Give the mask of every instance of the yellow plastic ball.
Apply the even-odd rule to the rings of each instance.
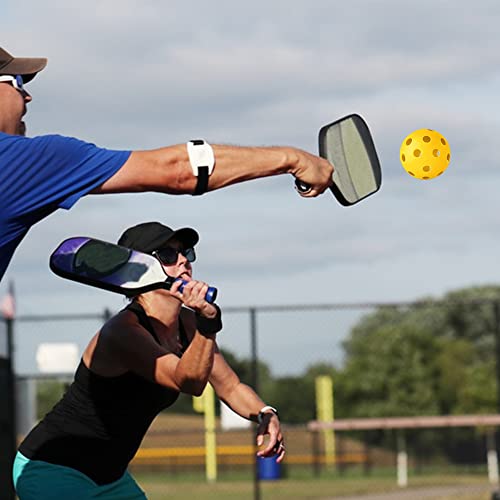
[[[419,129],[408,135],[403,141],[400,150],[400,160],[405,170],[412,176],[422,180],[429,180],[441,175],[447,168],[449,164],[451,156],[450,148],[448,142],[439,132],[429,129]]]

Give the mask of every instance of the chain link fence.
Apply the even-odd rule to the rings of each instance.
[[[218,339],[219,345],[241,379],[256,389],[266,403],[278,407],[285,431],[287,455],[283,465],[264,465],[255,459],[255,427],[229,428],[221,424],[220,405],[216,404],[216,451],[217,481],[207,481],[204,416],[194,412],[191,397],[182,395],[173,407],[159,415],[151,427],[131,465],[131,470],[150,498],[305,498],[326,498],[366,491],[388,491],[403,487],[472,487],[472,498],[488,498],[497,485],[495,444],[498,440],[495,426],[393,429],[384,427],[366,430],[354,429],[333,431],[313,429],[309,423],[318,419],[317,376],[330,376],[333,382],[333,420],[440,415],[498,414],[498,372],[500,317],[496,296],[478,299],[451,297],[447,300],[397,304],[306,305],[229,308],[224,309],[224,329]],[[91,315],[64,315],[21,317],[12,322],[15,351],[18,440],[52,407],[71,381],[71,373],[40,373],[37,367],[37,349],[41,343],[76,343],[80,354],[92,336],[109,316],[109,311]],[[401,483],[401,470],[406,470],[406,482]],[[401,469],[403,457],[406,467]]]

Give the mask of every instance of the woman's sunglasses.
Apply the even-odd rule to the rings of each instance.
[[[26,90],[24,87],[23,79],[21,75],[0,75],[0,82],[6,82],[11,83],[14,88],[20,92],[23,97],[26,97],[30,95]]]
[[[177,262],[179,253],[185,256],[189,262],[194,262],[196,259],[196,255],[194,249],[195,248],[178,249],[171,247],[163,247],[163,248],[152,252],[153,256],[157,257],[160,262],[165,265],[172,265]]]

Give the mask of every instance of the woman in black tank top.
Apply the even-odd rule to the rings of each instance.
[[[156,222],[130,227],[119,240],[120,245],[154,255],[162,264],[167,275],[179,278],[169,290],[152,291],[135,297],[127,307],[109,320],[93,338],[85,350],[71,386],[64,396],[22,442],[14,466],[15,485],[20,500],[52,498],[65,498],[69,484],[72,492],[81,492],[83,498],[145,498],[144,494],[126,471],[152,421],[160,411],[174,404],[180,392],[199,396],[209,381],[219,397],[243,418],[260,422],[256,444],[263,445],[265,435],[269,435],[269,442],[258,454],[262,456],[278,455],[279,462],[284,458],[284,443],[277,411],[264,403],[250,387],[242,383],[220,353],[216,343],[216,335],[222,328],[220,308],[205,301],[208,285],[192,279],[192,263],[195,259],[194,247],[198,241],[198,234],[191,227],[175,230]],[[180,280],[186,281],[183,292],[179,292]]]

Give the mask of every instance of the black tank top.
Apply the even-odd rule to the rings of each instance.
[[[136,453],[149,426],[158,413],[173,404],[178,398],[179,392],[154,383],[130,371],[117,377],[104,377],[90,371],[81,360],[72,383],[63,397],[47,415],[37,424],[20,445],[19,450],[26,457],[33,460],[42,460],[50,463],[71,467],[83,473],[99,485],[107,484],[117,480],[124,474],[129,463]],[[134,302],[125,308],[137,314],[140,323],[158,341],[157,337],[147,316],[140,305]],[[188,342],[184,327],[179,319],[180,340],[183,347],[182,352],[187,348]]]

